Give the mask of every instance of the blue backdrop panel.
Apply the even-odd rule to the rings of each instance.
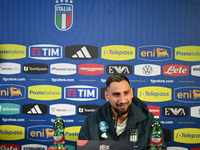
[[[66,145],[70,150],[74,150],[80,128],[86,116],[95,110],[106,102],[104,97],[105,81],[110,74],[118,73],[127,75],[134,90],[134,94],[147,104],[152,112],[159,112],[165,135],[165,142],[169,149],[181,148],[191,150],[200,149],[200,84],[200,29],[200,2],[195,0],[102,0],[0,0],[0,105],[0,149],[12,148],[21,149],[34,148],[45,149],[53,144],[53,123],[57,114],[62,114],[66,126],[65,131]]]

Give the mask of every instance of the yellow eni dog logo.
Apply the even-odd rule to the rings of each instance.
[[[65,140],[72,141],[76,142],[78,139],[78,135],[80,131],[81,126],[73,126],[75,127],[71,127],[65,128]]]
[[[179,47],[175,48],[175,59],[185,61],[200,61],[200,46],[182,46],[184,47]]]
[[[178,129],[174,130],[174,141],[176,142],[190,144],[199,144],[200,142],[200,129],[196,128],[181,128],[183,129]]]
[[[1,125],[0,128],[0,140],[20,140],[25,138],[25,128],[20,126],[12,125]]]
[[[0,59],[18,59],[25,58],[26,56],[26,46],[13,44],[1,44],[0,47]]]
[[[114,60],[128,60],[135,59],[135,47],[120,45],[112,45],[110,46],[106,46],[102,47],[101,54],[101,55],[103,59]]]
[[[139,59],[150,61],[163,61],[172,59],[172,48],[167,46],[155,45],[146,45],[148,46],[144,46],[138,47],[138,59]]]
[[[49,85],[35,85],[37,86],[32,86],[28,87],[28,98],[32,99],[41,100],[53,100],[60,99],[61,97],[62,91],[61,87]]]
[[[155,86],[148,86],[150,87],[146,87],[138,88],[137,94],[138,98],[139,98],[144,101],[155,102],[159,102],[168,101],[172,99],[172,95],[171,94],[172,92],[170,88]]]

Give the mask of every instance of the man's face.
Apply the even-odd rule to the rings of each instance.
[[[118,111],[123,112],[127,111],[132,101],[133,96],[133,92],[132,89],[127,81],[124,80],[120,82],[112,82],[105,92],[105,97],[108,102],[110,102],[111,106],[118,110]]]

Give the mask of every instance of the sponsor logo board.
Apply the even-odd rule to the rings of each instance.
[[[188,103],[196,103],[200,102],[200,87],[181,87],[179,88],[175,88],[174,91],[174,100],[177,101]]]
[[[82,60],[93,59],[98,58],[98,47],[89,45],[72,45],[74,46],[65,47],[65,56],[66,58],[75,59]]]
[[[27,145],[22,145],[22,149],[20,150],[46,150],[47,148],[47,146],[46,145],[36,144],[25,144]]]
[[[75,105],[65,104],[56,104],[54,105],[50,105],[50,114],[53,115],[54,115],[69,116],[77,114],[76,113],[76,107]]]
[[[1,44],[0,47],[0,59],[21,59],[26,57],[26,46],[14,44]]]
[[[31,140],[38,141],[53,141],[53,137],[54,133],[53,126],[41,125],[37,125],[39,126],[32,126],[27,128],[27,138]]]
[[[4,74],[8,75],[13,74],[17,74],[21,73],[21,64],[15,63],[0,63],[0,74]]]
[[[196,66],[191,66],[191,75],[195,76],[200,77],[200,65],[194,65]]]
[[[32,74],[43,74],[48,73],[48,65],[47,64],[35,63],[31,63],[27,64],[24,64],[23,67],[23,73]]]
[[[163,74],[169,76],[184,76],[189,75],[189,66],[183,65],[177,65],[173,64],[175,65],[167,65],[163,66]]]
[[[29,58],[44,60],[49,60],[58,59],[62,58],[62,47],[57,45],[43,44],[38,44],[40,45],[35,45],[29,46]]]
[[[0,125],[0,140],[10,140],[8,141],[13,140],[20,140],[25,138],[25,128],[20,126],[12,125]]]
[[[191,113],[192,118],[193,117],[200,118],[200,106],[193,106],[195,107],[191,107],[191,112],[190,110]]]
[[[120,74],[127,75],[132,74],[132,66],[131,65],[119,64],[114,64],[112,65],[108,65],[106,71],[107,69],[107,74]]]
[[[12,84],[4,84],[0,85],[0,99],[3,100],[15,100],[24,99],[26,94],[26,90],[24,86]]]
[[[85,115],[86,116],[91,113],[97,110],[100,106],[98,105],[82,105],[78,106],[78,114],[81,115]]]
[[[200,61],[200,46],[181,46],[183,47],[179,47],[175,48],[175,59],[185,61]]]
[[[109,45],[111,46],[106,46],[102,47],[101,52],[101,56],[103,59],[114,60],[119,61],[128,60],[135,59],[135,47],[122,45]]]
[[[179,106],[167,106],[162,108],[162,112],[163,114],[162,113],[163,116],[172,117],[184,117],[188,116],[188,108],[187,107]]]
[[[34,86],[29,86],[28,89],[28,98],[38,100],[52,100],[61,99],[62,95],[62,88],[57,86],[49,85],[36,85]]]
[[[0,114],[3,115],[15,115],[20,113],[20,105],[11,103],[0,103]]]
[[[146,46],[142,46],[138,48],[138,59],[150,61],[163,61],[172,59],[172,48],[167,46],[155,45],[150,45]]]
[[[200,140],[200,129],[196,128],[181,128],[183,129],[178,129],[174,130],[174,141],[176,142],[190,144],[198,144]]]
[[[155,102],[161,102],[168,101],[172,99],[171,90],[170,88],[155,86],[150,86],[148,87],[144,87],[138,88],[137,95],[137,97],[144,101]]]
[[[65,128],[65,140],[72,141],[76,142],[78,139],[78,135],[80,131],[81,126],[71,126],[73,127],[69,127]]]
[[[148,108],[150,112],[156,116],[160,116],[160,107],[158,106],[148,105]]]
[[[40,115],[47,114],[47,105],[41,104],[24,104],[26,105],[22,105],[22,112],[23,114],[32,115]]]
[[[55,64],[51,64],[50,67],[50,72],[51,74],[60,75],[69,75],[76,74],[76,66],[75,64],[65,63],[57,63]]]
[[[19,145],[11,144],[0,144],[0,150],[20,150],[20,146]]]
[[[87,101],[94,100],[98,99],[98,88],[93,86],[79,85],[75,85],[77,86],[69,86],[64,88],[64,98],[69,100],[82,101]]]
[[[141,64],[139,65],[135,65],[134,68],[134,74],[142,76],[156,76],[161,74],[161,66],[152,64]]]
[[[98,64],[82,64],[78,66],[78,72],[79,74],[88,75],[99,75],[104,74],[104,65]]]

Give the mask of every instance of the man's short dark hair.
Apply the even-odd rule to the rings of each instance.
[[[112,82],[120,82],[124,80],[128,82],[130,86],[130,84],[129,79],[124,75],[118,74],[114,74],[116,75],[112,75],[107,78],[106,83],[106,88],[108,88]]]

